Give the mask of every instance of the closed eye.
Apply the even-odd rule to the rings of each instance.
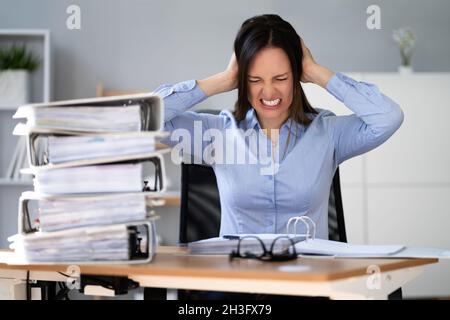
[[[280,81],[284,81],[288,79],[286,78],[279,78],[276,80]]]

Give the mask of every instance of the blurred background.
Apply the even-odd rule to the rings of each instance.
[[[24,45],[41,62],[29,71],[25,99],[34,102],[91,97],[117,92],[150,92],[160,85],[191,79],[200,79],[221,71],[227,66],[236,32],[244,20],[256,14],[269,13],[279,14],[293,25],[306,42],[317,62],[337,71],[343,72],[359,80],[376,84],[384,93],[399,103],[405,114],[403,126],[389,141],[373,151],[343,163],[341,175],[344,209],[349,241],[354,243],[385,244],[399,243],[409,245],[450,248],[450,204],[450,160],[448,124],[450,113],[450,2],[445,0],[399,0],[389,1],[322,0],[318,1],[278,0],[181,1],[107,0],[0,0],[0,49],[10,48],[12,44]],[[18,137],[12,135],[12,130],[17,122],[11,118],[18,104],[0,100],[0,248],[8,247],[7,237],[17,232],[17,200],[23,191],[32,189],[32,182],[12,169],[11,163],[19,158]],[[439,265],[429,266],[421,277],[404,287],[404,297],[450,297],[450,263],[443,261]],[[175,244],[178,238],[179,206],[176,201],[159,211],[158,231],[163,244]],[[329,109],[338,114],[349,114],[349,110],[320,88],[308,84],[305,89],[313,106]],[[216,109],[232,109],[236,96],[236,91],[207,99],[195,108]],[[180,168],[167,156],[166,163],[170,190],[176,197],[180,189]],[[0,94],[4,89],[1,80],[12,75],[0,75]]]

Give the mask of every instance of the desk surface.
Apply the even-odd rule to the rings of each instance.
[[[294,261],[282,262],[264,262],[248,259],[236,259],[229,263],[228,256],[213,256],[187,255],[185,249],[180,247],[159,247],[152,263],[135,265],[127,264],[89,265],[78,265],[82,274],[126,276],[144,276],[149,275],[158,276],[203,277],[237,279],[248,279],[279,280],[310,281],[317,282],[343,279],[355,276],[368,275],[368,268],[375,265],[383,272],[406,268],[421,266],[438,262],[438,259],[339,259],[319,257],[309,258],[302,257]],[[4,263],[11,252],[7,250],[0,250],[0,269],[8,269],[38,271],[53,271],[66,272],[68,265],[11,265]]]

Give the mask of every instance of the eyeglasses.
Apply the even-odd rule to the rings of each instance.
[[[237,244],[237,249],[232,251],[229,255],[230,260],[238,258],[256,259],[266,261],[284,261],[297,259],[297,254],[295,248],[295,243],[291,237],[282,235],[273,240],[270,246],[270,250],[267,249],[263,241],[258,236],[244,236],[240,238]]]

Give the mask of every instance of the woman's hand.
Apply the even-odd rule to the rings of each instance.
[[[301,40],[301,47],[303,55],[302,62],[302,68],[303,72],[301,76],[301,81],[305,83],[312,82],[310,75],[315,71],[313,70],[316,64],[309,49],[305,44],[302,38]]]
[[[227,67],[225,71],[219,73],[205,79],[196,81],[202,90],[208,97],[217,94],[225,92],[231,91],[237,88],[238,80],[238,66],[236,57],[234,52],[231,57]]]
[[[303,72],[301,76],[301,82],[308,83],[313,83],[325,88],[328,82],[334,74],[331,70],[316,63],[308,47],[307,47],[304,42],[301,38],[301,44],[303,55],[302,62],[302,66]]]
[[[225,71],[225,75],[226,73],[229,83],[229,91],[236,89],[238,84],[238,65],[235,53],[233,51],[233,53],[230,59],[227,69]]]

